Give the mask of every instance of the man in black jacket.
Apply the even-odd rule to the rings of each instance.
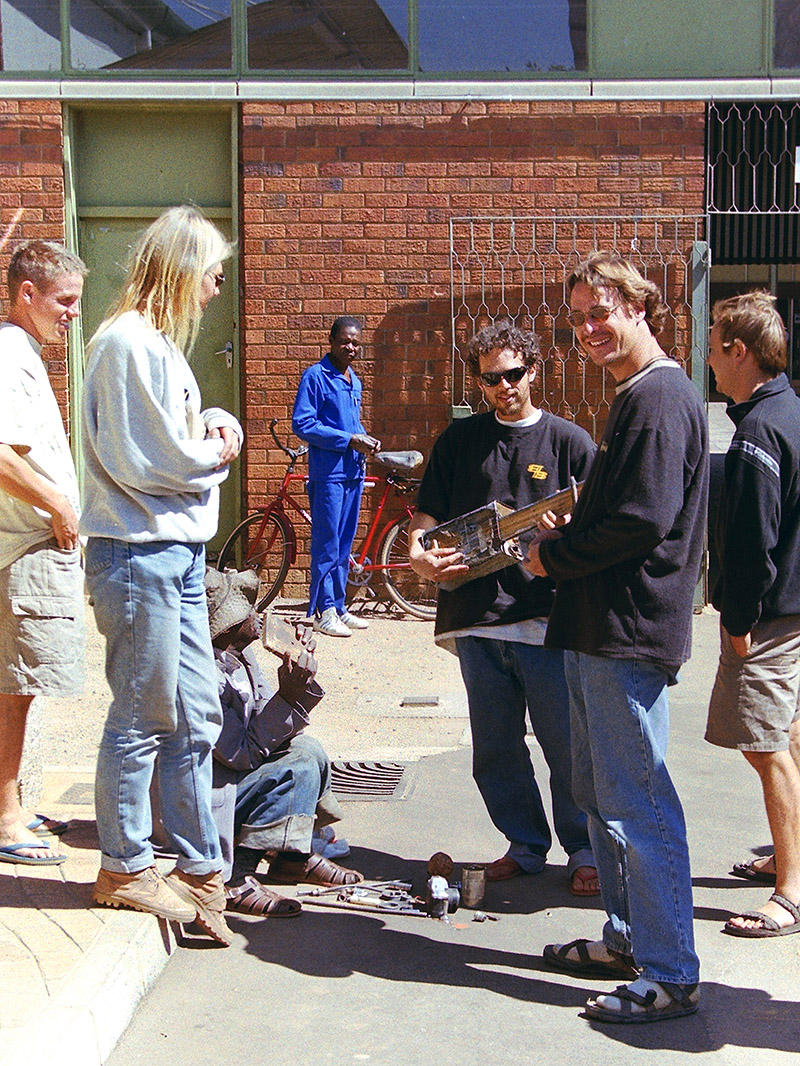
[[[656,338],[668,313],[657,287],[619,256],[598,251],[576,269],[567,281],[575,339],[592,361],[613,376],[616,393],[599,448],[570,523],[530,548],[531,572],[550,575],[557,584],[545,645],[564,649],[570,700],[574,789],[577,802],[586,812],[607,916],[602,940],[546,946],[543,958],[554,967],[571,973],[636,978],[629,985],[587,1001],[586,1013],[601,1022],[643,1022],[683,1016],[697,1010],[699,965],[694,949],[691,877],[683,811],[665,764],[669,722],[667,689],[690,652],[693,595],[703,554],[708,482],[707,424],[701,398],[680,366],[663,352]]]
[[[715,537],[722,570],[711,600],[720,612],[721,652],[717,676],[711,698],[706,739],[716,745],[740,750],[760,777],[775,855],[735,866],[736,875],[777,884],[775,893],[759,910],[731,917],[724,930],[734,936],[762,938],[800,931],[800,721],[797,714],[800,689],[800,403],[786,378],[786,331],[770,294],[755,292],[716,303],[707,359],[715,374],[719,390],[733,399],[728,412],[736,428],[725,462],[725,475]]]

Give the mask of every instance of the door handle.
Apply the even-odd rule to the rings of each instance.
[[[225,355],[226,366],[228,369],[232,369],[233,355],[233,343],[229,339],[224,348],[215,353],[216,356]]]

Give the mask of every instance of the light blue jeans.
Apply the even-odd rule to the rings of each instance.
[[[599,876],[603,902],[608,918],[602,934],[607,948],[633,956],[645,979],[691,985],[699,980],[699,962],[694,950],[692,890],[685,822],[681,805],[665,764],[669,727],[668,672],[642,661],[606,659],[569,651],[565,652],[565,669],[570,699],[574,796],[587,815],[589,831]]]
[[[205,553],[202,545],[161,542],[137,544],[106,538],[90,538],[86,550],[87,581],[99,630],[106,638],[106,674],[113,696],[99,750],[95,789],[96,815],[103,867],[114,872],[136,873],[153,864],[151,808],[149,790],[157,754],[162,822],[181,870],[198,876],[221,870],[222,860],[218,835],[211,811],[212,751],[222,723],[204,587]]]
[[[593,865],[585,816],[574,801],[572,792],[568,693],[564,677],[563,652],[520,642],[468,636],[457,638],[456,645],[462,676],[467,690],[473,745],[473,776],[496,828],[506,837],[510,845],[507,853],[528,873],[537,873],[544,867],[552,838],[526,741],[527,715],[549,768],[554,827],[560,843],[570,858],[569,872],[583,865]]]

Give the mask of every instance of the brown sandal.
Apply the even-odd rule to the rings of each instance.
[[[302,910],[300,902],[283,897],[262,886],[253,876],[247,876],[242,885],[226,888],[226,911],[268,917],[285,918],[298,916]]]
[[[312,854],[305,863],[293,862],[277,856],[269,866],[268,874],[269,880],[279,883],[290,884],[304,883],[330,887],[335,886],[356,884],[363,881],[363,875],[356,871],[347,869],[318,854]]]

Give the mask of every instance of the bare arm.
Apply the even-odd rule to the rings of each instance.
[[[17,453],[10,445],[0,444],[0,487],[10,495],[40,509],[51,515],[54,536],[61,549],[75,549],[78,543],[78,518],[68,498],[33,470]]]
[[[409,527],[409,561],[412,568],[419,576],[438,583],[468,571],[468,566],[462,562],[463,554],[452,549],[435,546],[427,551],[423,548],[422,539],[424,533],[439,524],[433,517],[417,510],[412,518]]]

